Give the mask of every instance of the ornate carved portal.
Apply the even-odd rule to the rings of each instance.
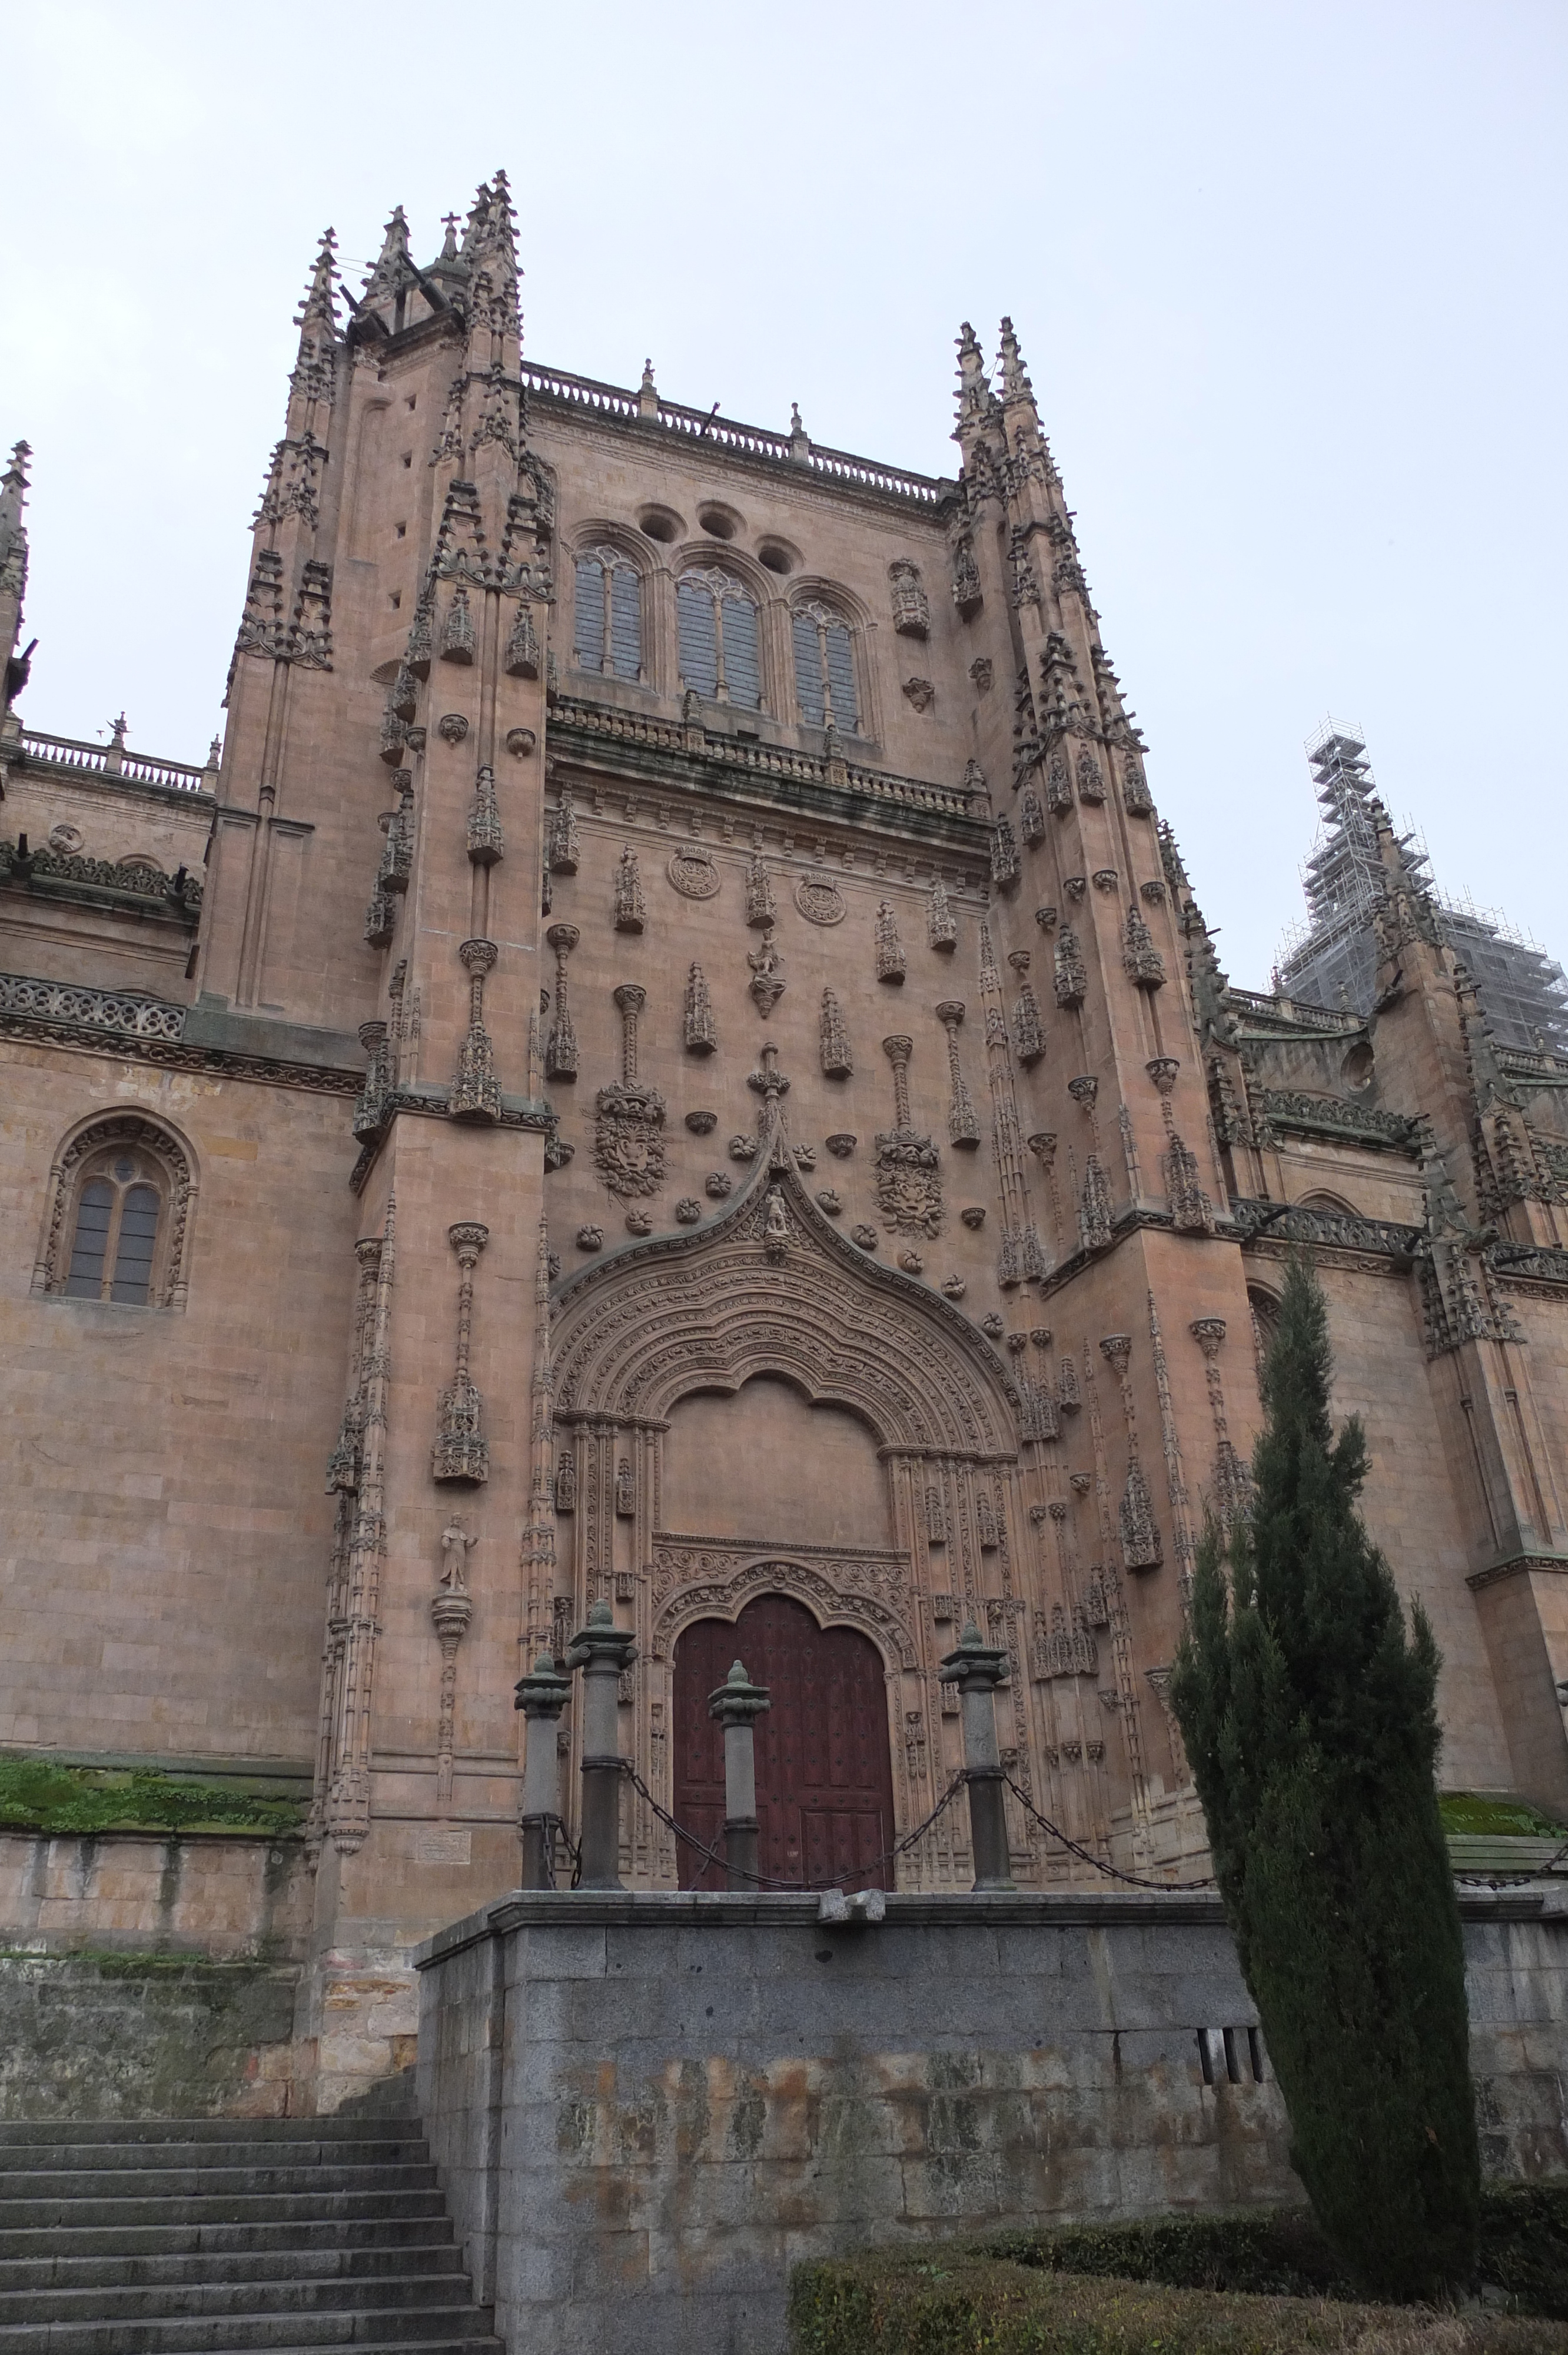
[[[874,1645],[851,1627],[821,1627],[810,1609],[781,1593],[763,1593],[748,1603],[735,1620],[702,1618],[688,1625],[676,1646],[673,1667],[674,1815],[701,1839],[722,1849],[725,1780],[722,1730],[708,1715],[708,1700],[738,1657],[754,1682],[768,1687],[771,1705],[755,1727],[759,1873],[779,1881],[843,1879],[852,1886],[893,1888],[893,1871],[884,1859],[893,1841],[894,1797],[884,1663]],[[682,1887],[723,1888],[726,1878],[693,1849],[683,1847],[678,1869]]]
[[[939,1638],[927,1589],[938,1584],[980,1611],[1013,1574],[1005,1556],[983,1550],[974,1500],[982,1485],[1015,1524],[1019,1401],[1014,1375],[971,1324],[930,1287],[858,1252],[818,1206],[788,1146],[777,1098],[768,1099],[747,1171],[718,1218],[694,1233],[656,1238],[557,1283],[553,1342],[556,1457],[575,1464],[576,1512],[561,1524],[557,1596],[568,1619],[605,1598],[637,1641],[641,1662],[622,1692],[621,1746],[662,1806],[676,1801],[685,1632],[700,1622],[726,1629],[710,1639],[725,1655],[702,1700],[726,1674],[737,1648],[757,1680],[769,1681],[735,1631],[762,1603],[874,1661],[875,1723],[888,1796],[848,1809],[858,1822],[886,1804],[887,1818],[872,1844],[799,1799],[799,1779],[780,1786],[797,1811],[800,1859],[766,1863],[784,1878],[814,1878],[866,1862],[930,1812],[958,1763],[956,1730],[940,1726]],[[810,1442],[777,1432],[771,1505],[741,1451],[716,1471],[712,1520],[700,1487],[682,1512],[691,1534],[665,1525],[671,1416],[694,1392],[721,1402],[761,1377],[786,1385],[810,1409],[846,1410],[866,1432],[865,1458],[885,1536],[869,1543],[799,1542],[778,1499],[822,1483]],[[968,1886],[966,1811],[954,1806],[897,1866],[902,1887]],[[673,1838],[640,1797],[627,1806],[622,1871],[635,1884],[673,1887],[687,1876]],[[935,1484],[946,1497],[949,1535],[935,1557],[927,1533],[926,1492]],[[1017,1854],[1013,1865],[1028,1878],[1033,1859]]]

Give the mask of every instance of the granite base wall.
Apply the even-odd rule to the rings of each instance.
[[[0,2119],[279,2114],[309,2106],[314,2050],[296,2035],[298,2001],[311,1925],[311,1877],[301,1841],[153,1831],[56,1835],[0,1832]]]
[[[799,2259],[863,2244],[1065,2219],[1298,2200],[1284,2114],[1217,1901],[1178,1897],[890,1897],[882,1925],[825,1930],[810,1898],[579,1893],[514,1896],[420,1948],[419,2101],[475,2282],[509,2348],[533,2355],[773,2355],[784,2347],[787,2269]],[[1567,2172],[1568,1923],[1558,1891],[1465,1897],[1475,2068],[1488,2168],[1510,2176]]]

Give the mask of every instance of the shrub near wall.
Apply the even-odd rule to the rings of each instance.
[[[1561,2323],[1521,2318],[1440,2314],[1425,2309],[1175,2288],[1123,2279],[1049,2272],[980,2254],[935,2251],[921,2259],[899,2253],[800,2266],[791,2279],[789,2315],[794,2355],[1294,2355],[1297,2350],[1343,2350],[1343,2355],[1564,2355],[1568,2336]]]

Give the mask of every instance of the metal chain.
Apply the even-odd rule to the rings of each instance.
[[[726,1858],[679,1824],[657,1801],[629,1760],[620,1760],[620,1769],[660,1822],[708,1862],[761,1888],[808,1894],[838,1888],[874,1872],[904,1853],[930,1828],[964,1786],[968,1776],[960,1770],[927,1817],[897,1842],[866,1864],[833,1881],[792,1881],[752,1872],[739,1867],[730,1867]]]
[[[1096,1857],[1070,1838],[1039,1810],[1029,1796],[1012,1777],[1004,1774],[1002,1779],[1026,1810],[1043,1828],[1075,1856],[1100,1872],[1137,1888],[1165,1891],[1190,1892],[1211,1889],[1218,1886],[1212,1876],[1202,1880],[1181,1882],[1150,1881],[1127,1873]]]

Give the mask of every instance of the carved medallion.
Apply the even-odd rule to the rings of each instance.
[[[798,884],[794,895],[796,907],[806,920],[821,926],[835,925],[843,920],[846,911],[844,900],[837,887],[831,882],[803,877]]]
[[[671,885],[683,896],[697,900],[705,900],[716,895],[721,884],[719,870],[709,854],[699,847],[688,847],[676,850],[671,857],[666,869]]]

